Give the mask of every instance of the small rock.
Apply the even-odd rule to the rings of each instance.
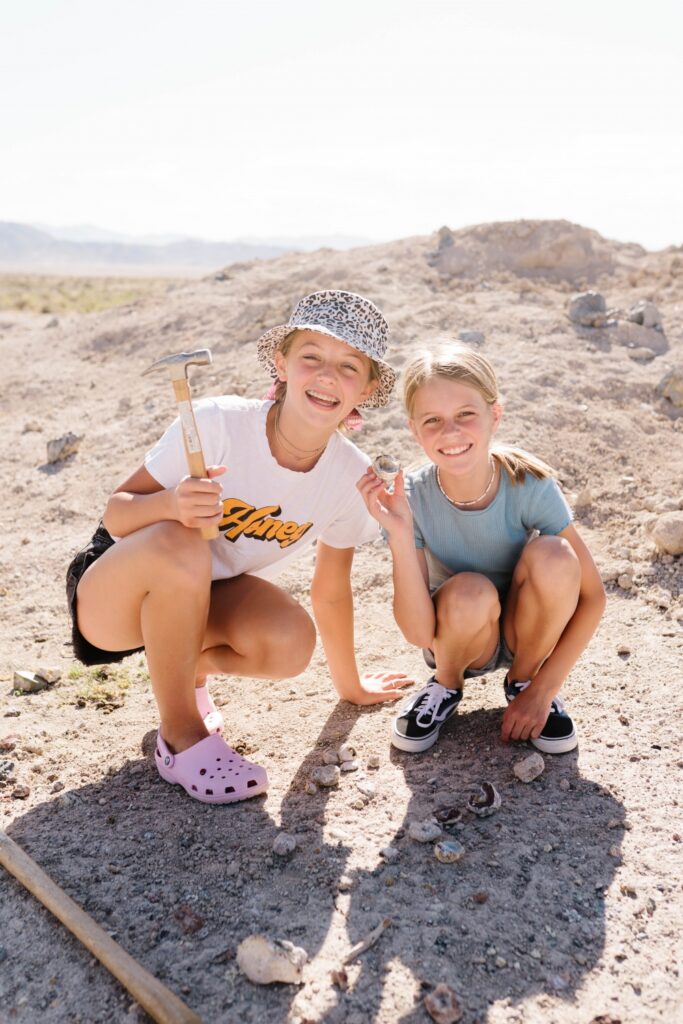
[[[569,791],[570,787],[570,783],[568,779],[562,778],[559,782],[559,788],[564,792]]]
[[[486,817],[495,813],[501,807],[501,798],[499,793],[491,783],[485,782],[480,787],[480,794],[471,796],[468,801],[467,807],[471,812],[480,817]]]
[[[25,785],[18,785],[12,792],[12,797],[16,799],[26,799],[30,794],[30,788]]]
[[[642,346],[636,346],[638,347],[628,349],[627,354],[630,359],[636,362],[648,362],[652,360],[656,357],[657,353],[648,347]]]
[[[363,810],[367,804],[367,800],[361,797],[357,797],[351,801],[350,806],[353,810]]]
[[[479,905],[483,905],[488,901],[489,897],[489,893],[483,889],[472,894],[471,898],[474,903]]]
[[[439,983],[432,992],[428,993],[424,999],[424,1007],[436,1024],[455,1024],[462,1019],[463,1011],[455,993],[450,987],[443,983]]]
[[[410,822],[408,830],[408,836],[415,841],[422,843],[428,843],[433,842],[442,836],[442,828],[432,819],[428,819],[424,821],[414,820]]]
[[[296,837],[285,832],[280,832],[275,838],[272,849],[274,854],[280,857],[288,856],[293,853],[297,845]]]
[[[494,962],[495,966],[499,969],[501,969],[507,966],[507,961],[501,956],[497,956]]]
[[[601,568],[600,573],[602,581],[606,583],[616,581],[619,576],[625,573],[632,573],[633,570],[630,562],[624,560],[612,563]]]
[[[179,927],[181,932],[186,935],[193,934],[201,929],[204,925],[204,920],[187,904],[181,904],[176,909],[173,916]],[[122,870],[115,865],[110,865],[110,870],[117,875]]]
[[[62,674],[61,670],[54,668],[48,668],[40,667],[35,670],[35,675],[46,681],[49,685],[53,685],[61,680]]]
[[[360,793],[369,800],[373,800],[377,793],[377,787],[375,783],[370,781],[362,779],[356,782],[356,786]]]
[[[51,329],[57,327],[59,324],[59,319],[54,316],[49,319],[45,325],[46,329]]]
[[[657,307],[653,303],[646,300],[641,300],[629,310],[628,317],[629,321],[643,326],[647,328],[656,328],[662,326],[662,320],[661,315]]]
[[[574,507],[578,510],[588,508],[593,504],[593,496],[591,491],[589,488],[585,488],[576,495],[574,502]]]
[[[306,951],[285,940],[271,939],[263,934],[250,935],[239,943],[236,957],[239,968],[253,983],[264,985],[279,982],[287,984],[300,984],[302,980],[302,970],[308,958]]]
[[[337,890],[340,892],[348,892],[353,888],[354,884],[354,879],[347,875],[341,875],[337,882]]]
[[[629,646],[625,643],[621,643],[617,645],[616,651],[618,655],[623,656],[627,656],[631,654],[631,650]]]
[[[604,297],[600,293],[589,291],[571,296],[568,313],[571,320],[579,325],[588,327],[603,326],[606,322],[607,303]]]
[[[347,761],[353,761],[356,757],[356,752],[355,748],[347,744],[343,744],[337,752],[340,763]]]
[[[621,852],[619,846],[613,844],[609,849],[609,855],[616,859],[621,859]]]
[[[5,753],[11,752],[19,741],[19,737],[15,735],[10,735],[0,738],[0,752]]]
[[[543,758],[537,751],[526,758],[516,763],[513,767],[513,772],[518,779],[524,783],[530,783],[542,774],[544,770],[544,762]]]
[[[12,760],[2,759],[0,762],[0,781],[5,782],[13,781],[15,764]]]
[[[657,386],[657,392],[672,405],[675,410],[683,409],[683,369],[679,368],[675,368],[666,373]]]
[[[60,792],[65,788],[64,783],[59,780],[55,782],[51,788],[50,792],[54,794]]]
[[[463,330],[458,333],[457,338],[466,344],[475,345],[482,345],[485,341],[485,336],[481,331],[471,330]]]
[[[392,863],[398,860],[400,853],[398,849],[388,845],[380,850],[380,856],[388,863]]]
[[[659,516],[650,529],[651,535],[659,551],[673,556],[683,554],[683,511],[672,511]]]
[[[360,762],[356,759],[350,759],[352,760],[341,761],[340,768],[342,772],[350,772],[357,771],[360,766]]]
[[[67,434],[57,439],[52,440],[47,443],[47,463],[54,464],[63,461],[78,451],[81,442],[83,438],[72,433],[68,432]]]
[[[633,585],[633,580],[631,575],[627,573],[621,573],[617,579],[617,583],[620,588],[626,590],[632,589]]]
[[[23,429],[23,433],[34,432],[43,432],[43,426],[37,421],[33,420],[25,423]]]
[[[372,754],[368,756],[367,763],[367,769],[378,769],[380,766],[380,756],[377,754]]]
[[[304,787],[305,792],[309,795],[315,795],[319,791],[317,785],[313,782],[309,780],[306,783]]]
[[[22,744],[22,749],[26,752],[30,754],[38,755],[42,755],[44,751],[42,746],[34,742],[26,742]]]
[[[314,769],[311,776],[312,781],[323,787],[330,788],[338,785],[340,777],[340,768],[335,765],[325,765]]]
[[[455,839],[447,839],[436,843],[434,847],[434,855],[440,863],[454,863],[462,859],[466,851],[463,845]]]
[[[13,686],[15,690],[19,690],[25,693],[34,693],[46,689],[48,685],[47,681],[34,673],[27,671],[15,671],[13,677]]]
[[[663,355],[668,349],[668,343],[664,334],[660,331],[631,322],[618,323],[613,335],[615,342],[631,349],[643,347],[653,351],[657,355]]]
[[[339,759],[337,753],[331,750],[324,750],[322,757],[323,763],[326,765],[335,765],[339,763]]]

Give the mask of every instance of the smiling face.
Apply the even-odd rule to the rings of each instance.
[[[286,400],[289,411],[295,411],[310,424],[321,427],[330,423],[336,427],[354,407],[369,397],[378,386],[378,381],[372,378],[372,364],[368,357],[344,342],[318,332],[302,330],[291,335],[284,353],[279,351],[273,355],[279,379],[287,384]]]
[[[475,472],[488,464],[490,442],[500,422],[502,409],[499,403],[489,404],[476,388],[461,381],[440,376],[434,376],[416,390],[412,403],[410,429],[431,461],[444,473],[457,475]]]

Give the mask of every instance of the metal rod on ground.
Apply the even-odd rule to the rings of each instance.
[[[185,1003],[144,968],[120,946],[77,904],[5,833],[0,830],[0,864],[22,885],[38,899],[121,983],[134,998],[158,1024],[202,1024],[202,1020]]]

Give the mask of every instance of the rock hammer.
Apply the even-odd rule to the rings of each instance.
[[[189,353],[185,352],[169,355],[158,360],[142,373],[145,375],[160,368],[167,368],[172,383],[178,410],[189,473],[193,478],[205,478],[207,473],[198,430],[192,406],[190,383],[187,378],[187,368],[192,365],[210,365],[212,361],[211,350],[204,348]],[[202,537],[208,540],[215,539],[220,535],[216,525],[200,528]]]

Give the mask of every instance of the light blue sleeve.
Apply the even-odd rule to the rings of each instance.
[[[560,533],[571,523],[573,518],[571,510],[555,479],[551,478],[540,479],[528,473],[524,484],[527,500],[526,504],[524,525],[529,529],[537,529],[541,535],[556,535]]]

